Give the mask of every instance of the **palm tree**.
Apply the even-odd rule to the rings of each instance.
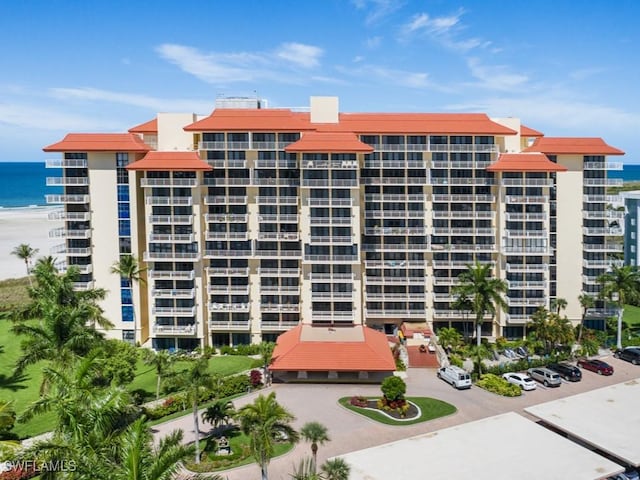
[[[31,280],[29,264],[32,259],[37,253],[40,250],[32,248],[29,244],[20,244],[12,250],[11,254],[15,256],[24,261],[26,269],[27,277],[28,275],[30,285],[32,285],[32,280]]]
[[[590,295],[582,293],[578,298],[579,301],[582,308],[582,314],[580,326],[578,334],[577,342],[580,344],[584,328],[585,320],[589,309],[594,308],[595,304],[594,298]]]
[[[299,437],[297,432],[290,426],[290,422],[294,420],[294,416],[276,401],[275,392],[271,392],[268,396],[259,395],[252,404],[246,405],[239,410],[238,417],[242,432],[250,438],[250,448],[253,456],[260,467],[262,480],[268,480],[268,465],[274,453],[274,446],[276,439],[280,436],[286,437],[290,442],[297,442]]]
[[[440,328],[437,332],[438,341],[441,346],[446,349],[454,348],[459,345],[461,340],[461,336],[459,332],[454,328],[446,328]]]
[[[188,399],[192,406],[192,410],[195,440],[195,463],[200,463],[200,454],[199,441],[200,437],[198,408],[201,394],[206,390],[214,388],[216,382],[216,378],[208,369],[208,357],[204,356],[194,360],[188,369],[180,375],[175,377],[176,386],[181,387],[185,390]]]
[[[170,371],[175,361],[175,357],[165,350],[156,351],[150,350],[144,350],[143,357],[143,362],[147,365],[154,367],[156,371],[157,380],[156,383],[156,399],[159,399],[162,380]]]
[[[317,459],[318,444],[321,445],[330,440],[327,428],[318,422],[309,422],[304,424],[300,431],[300,436],[305,440],[311,443],[313,473],[316,473]]]
[[[290,476],[291,480],[325,480],[323,475],[316,472],[314,464],[312,459],[308,458],[303,458],[300,462],[298,466]]]
[[[6,401],[2,400],[0,403],[0,439],[7,432],[13,428],[16,418],[16,414],[13,405],[13,401]]]
[[[146,269],[140,268],[138,260],[132,254],[126,254],[119,257],[121,258],[111,266],[111,273],[116,274],[126,281],[128,286],[131,291],[131,296],[133,315],[133,325],[137,335],[137,329],[135,313],[135,306],[133,302],[134,297],[133,288],[133,282],[145,283],[145,280],[142,275]]]
[[[461,283],[453,288],[453,292],[459,297],[466,297],[471,300],[472,310],[475,315],[477,345],[479,346],[481,342],[481,328],[485,314],[490,313],[494,317],[498,307],[504,310],[508,307],[502,296],[507,292],[507,283],[503,280],[491,277],[491,264],[482,264],[477,261],[474,265],[468,265],[467,270],[461,273],[458,277]]]
[[[465,338],[469,338],[467,327],[467,314],[473,310],[473,304],[470,298],[463,294],[459,294],[455,300],[452,304],[452,308],[462,313],[463,315],[463,333]],[[449,322],[450,328],[451,326],[451,322]]]
[[[325,476],[326,480],[348,480],[350,472],[350,467],[342,458],[338,457],[333,459],[328,460],[320,467]]]
[[[617,349],[622,348],[622,320],[624,307],[628,302],[640,299],[640,274],[636,267],[630,266],[612,266],[611,271],[604,273],[597,278],[602,287],[600,294],[602,299],[607,299],[616,303],[618,308],[617,329]]]
[[[567,307],[567,300],[563,298],[554,298],[550,303],[550,310],[555,312],[559,316],[561,311]]]
[[[223,424],[228,424],[229,420],[235,415],[235,409],[233,403],[227,400],[217,400],[214,404],[208,407],[205,411],[202,416],[203,421],[209,423],[216,429]]]

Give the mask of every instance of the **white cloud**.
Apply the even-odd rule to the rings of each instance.
[[[337,67],[337,70],[342,74],[357,78],[362,79],[368,82],[375,81],[393,86],[413,88],[420,88],[433,87],[429,80],[429,74],[425,72],[414,72],[374,65],[362,65],[355,68]]]
[[[352,0],[353,5],[360,10],[368,10],[365,19],[365,24],[370,26],[378,23],[383,20],[403,6],[405,2],[400,0]]]
[[[424,31],[432,35],[442,35],[447,33],[454,27],[459,24],[460,18],[463,12],[461,9],[457,13],[452,15],[439,17],[431,17],[426,13],[416,14],[411,21],[406,25],[405,30],[408,34],[415,32]]]
[[[58,99],[67,100],[94,101],[123,104],[138,107],[147,108],[153,111],[202,112],[207,111],[211,108],[211,100],[162,99],[142,94],[136,94],[115,92],[88,87],[81,88],[50,88],[51,96]]]
[[[374,49],[379,47],[381,45],[382,41],[382,37],[378,36],[374,36],[374,37],[367,38],[365,42],[365,46],[370,49]]]
[[[528,77],[521,73],[516,73],[510,72],[508,67],[503,65],[483,65],[479,59],[475,58],[468,58],[467,64],[473,77],[479,81],[470,85],[492,90],[508,91],[520,88],[528,82]]]
[[[316,67],[320,64],[319,59],[324,53],[322,49],[315,46],[298,43],[284,43],[276,52],[276,56],[301,67],[308,68]]]

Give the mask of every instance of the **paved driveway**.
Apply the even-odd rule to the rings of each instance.
[[[319,447],[318,460],[319,465],[327,458],[486,417],[510,411],[526,415],[522,408],[633,379],[640,377],[640,367],[610,357],[602,357],[614,366],[615,374],[610,377],[603,377],[588,371],[583,371],[583,381],[576,383],[565,382],[558,388],[546,388],[539,384],[537,390],[524,393],[521,397],[509,398],[498,396],[475,387],[469,390],[457,391],[444,381],[437,379],[433,369],[409,369],[407,381],[407,396],[428,396],[446,401],[456,406],[458,411],[450,416],[411,426],[400,427],[383,425],[351,412],[337,404],[337,398],[355,395],[380,395],[379,385],[332,385],[278,384],[268,389],[276,392],[277,399],[297,417],[294,426],[298,428],[308,421],[318,421],[328,428],[331,441]],[[310,445],[302,441],[289,453],[272,461],[269,467],[269,480],[290,480],[289,475],[304,457],[310,455]],[[163,436],[172,429],[179,428],[184,429],[186,441],[194,441],[191,417],[187,416],[155,427],[158,431],[157,435]],[[254,464],[222,473],[230,480],[247,480],[260,478],[259,468]],[[257,393],[237,399],[234,403],[237,408],[252,401]]]

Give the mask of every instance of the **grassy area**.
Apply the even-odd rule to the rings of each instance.
[[[209,441],[205,439],[200,441],[201,451],[205,452],[203,456],[200,464],[191,463],[187,463],[186,466],[189,470],[200,473],[211,472],[217,472],[250,464],[256,462],[249,452],[249,438],[238,430],[234,429],[225,433],[230,445],[232,454],[231,457],[225,456],[214,456],[210,450]],[[288,452],[294,447],[294,443],[284,442],[274,444],[274,453],[273,458],[280,456]]]
[[[0,400],[14,401],[14,407],[18,415],[22,413],[28,405],[38,399],[40,387],[42,382],[42,371],[43,363],[29,366],[21,377],[17,378],[12,377],[16,361],[21,354],[20,341],[10,330],[12,325],[11,321],[0,321]],[[226,376],[244,371],[254,367],[262,362],[245,356],[220,356],[211,358],[209,366],[210,371]],[[37,435],[52,430],[55,424],[54,414],[43,414],[35,417],[27,423],[17,423],[13,431],[22,438]],[[154,369],[146,365],[139,360],[137,366],[137,373],[135,379],[129,386],[130,390],[141,389],[145,390],[150,398],[155,398],[156,380]],[[187,362],[177,362],[178,369],[187,368]]]
[[[623,315],[623,321],[627,323],[632,329],[636,329],[640,328],[640,307],[629,305],[625,305]]]
[[[457,411],[456,407],[440,400],[426,397],[407,397],[408,400],[417,405],[421,411],[421,416],[415,419],[406,421],[398,421],[391,418],[376,411],[357,407],[349,403],[351,397],[343,397],[339,399],[339,403],[346,408],[371,419],[384,424],[398,426],[411,425],[431,420],[452,414]],[[376,399],[376,397],[370,397],[370,399]]]
[[[4,280],[0,281],[0,312],[11,310],[17,306],[26,304],[28,300],[27,288],[29,284],[28,278],[24,276],[24,278]]]

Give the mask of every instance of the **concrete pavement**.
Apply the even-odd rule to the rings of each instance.
[[[388,426],[375,422],[341,407],[337,402],[340,397],[356,395],[376,396],[380,394],[379,385],[278,384],[235,400],[234,405],[238,408],[252,401],[260,393],[276,392],[277,400],[297,417],[293,427],[300,428],[305,422],[318,421],[328,428],[331,441],[318,448],[318,464],[323,463],[327,458],[471,421],[510,411],[514,411],[525,416],[523,408],[533,405],[633,379],[640,377],[640,368],[610,356],[603,359],[614,366],[615,372],[612,377],[604,377],[583,370],[583,381],[576,383],[563,382],[562,387],[550,389],[538,384],[537,390],[524,393],[521,397],[513,398],[500,397],[475,387],[465,391],[457,391],[448,384],[436,378],[435,369],[409,369],[407,380],[407,396],[427,396],[443,400],[456,406],[458,411],[450,416],[415,425],[405,426]],[[289,480],[290,474],[302,459],[310,455],[310,445],[302,441],[289,453],[272,460],[269,469],[269,479],[274,480]],[[158,439],[175,429],[182,429],[185,434],[185,442],[194,441],[192,417],[188,415],[153,427]],[[230,480],[247,480],[260,478],[259,468],[254,464],[223,472],[222,476]]]

